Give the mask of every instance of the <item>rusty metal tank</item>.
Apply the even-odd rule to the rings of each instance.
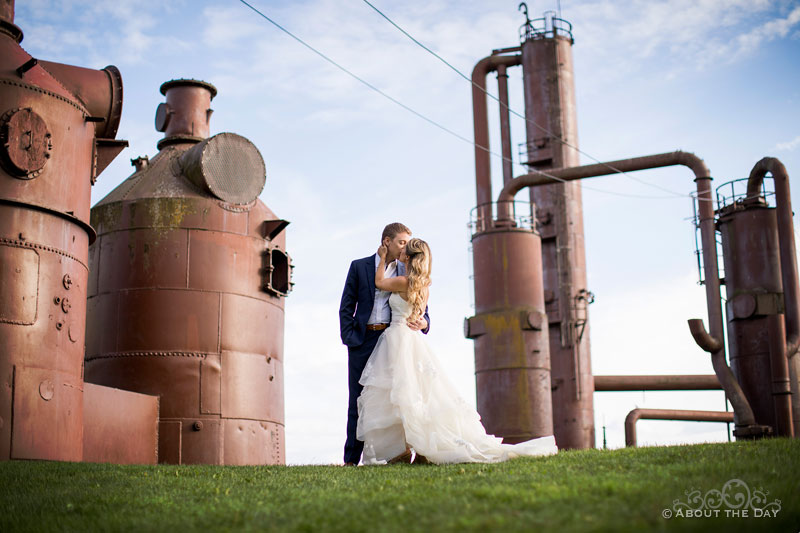
[[[774,434],[783,435],[791,434],[789,428],[779,427],[775,412],[776,406],[773,395],[790,395],[789,382],[776,383],[773,379],[774,371],[771,359],[786,366],[783,288],[782,283],[776,208],[768,206],[765,196],[736,199],[722,206],[718,212],[717,227],[721,234],[727,296],[726,313],[731,368],[752,408],[757,424],[772,427]],[[720,186],[718,190],[732,186],[734,182]],[[777,351],[779,356],[774,359],[770,354]],[[788,375],[788,367],[783,369],[782,375]]]
[[[82,374],[88,270],[88,246],[96,236],[89,223],[91,187],[97,176],[127,143],[114,140],[121,115],[122,89],[120,73],[113,65],[99,71],[34,59],[20,45],[23,33],[14,23],[14,1],[4,0],[0,2],[0,459],[37,459],[81,461],[83,452],[83,383]]]
[[[158,462],[181,464],[284,464],[283,336],[284,328],[284,298],[291,290],[291,263],[285,247],[285,221],[278,218],[258,197],[264,187],[266,175],[263,159],[253,143],[234,133],[222,133],[209,138],[210,103],[217,91],[210,83],[184,79],[168,81],[160,87],[167,100],[156,111],[156,130],[166,132],[155,157],[134,159],[136,172],[92,208],[92,222],[99,234],[91,248],[85,377],[88,382],[160,396]]]
[[[530,187],[530,202],[535,205],[540,225],[546,310],[549,318],[550,357],[552,369],[554,435],[559,448],[591,448],[595,442],[593,399],[593,384],[587,306],[593,300],[587,286],[581,186],[578,181]],[[528,20],[521,30],[521,47],[527,140],[526,147],[527,161],[523,161],[532,171],[579,166],[579,161],[572,49],[573,41],[570,24],[549,11],[542,19]]]
[[[472,238],[475,291],[475,315],[465,321],[465,336],[475,341],[475,360],[477,407],[488,433],[503,437],[504,442],[515,443],[553,434],[552,409],[548,331],[541,274],[541,248],[540,237],[533,227],[509,221],[476,232]]]

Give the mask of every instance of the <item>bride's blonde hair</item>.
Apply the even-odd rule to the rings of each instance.
[[[406,268],[406,276],[408,281],[407,298],[412,310],[409,319],[414,321],[420,318],[424,313],[425,293],[425,289],[432,284],[430,279],[432,258],[430,248],[426,242],[417,238],[411,238],[406,245],[405,252],[407,257]]]

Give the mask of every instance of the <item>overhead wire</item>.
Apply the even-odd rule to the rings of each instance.
[[[455,137],[502,160],[513,162],[512,160],[501,155],[484,146],[480,145],[447,127],[426,116],[398,100],[366,80],[359,76],[303,40],[258,9],[246,0],[238,0],[245,6],[299,43],[306,48],[343,72],[380,95],[426,122]],[[583,189],[616,196],[641,199],[664,199],[667,197],[641,195],[610,191],[589,186],[583,185]],[[570,181],[558,177],[541,170],[531,169],[531,172],[562,183],[569,183]],[[451,66],[454,70],[458,70]]]
[[[472,85],[481,91],[515,116],[524,120],[562,144],[571,148],[595,162],[602,165],[611,170],[641,184],[658,189],[678,197],[692,197],[688,194],[680,193],[635,177],[600,160],[552,132],[551,130],[513,109],[483,87],[478,84],[440,55],[418,40],[368,0],[361,0],[399,31],[416,44],[432,55]]]

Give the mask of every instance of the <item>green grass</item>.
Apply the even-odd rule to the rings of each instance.
[[[0,531],[215,531],[280,530],[305,531],[641,531],[645,530],[800,531],[800,440],[772,439],[763,441],[636,449],[568,451],[549,458],[519,459],[495,465],[397,466],[347,468],[335,466],[251,467],[189,466],[139,466],[46,462],[0,462]],[[727,481],[738,477],[753,490],[764,489],[768,501],[779,500],[781,509],[775,518],[725,518],[723,504],[720,518],[662,518],[663,509],[672,509],[674,500],[688,501],[686,490],[721,490]]]

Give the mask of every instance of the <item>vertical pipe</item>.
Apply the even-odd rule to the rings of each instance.
[[[473,69],[472,78],[473,111],[474,129],[476,180],[477,206],[477,230],[482,231],[491,226],[491,209],[492,195],[490,150],[488,120],[488,111],[486,91],[486,77],[489,72],[496,69],[499,65],[510,66],[520,65],[521,59],[519,55],[491,55],[479,61]]]
[[[788,362],[786,356],[785,329],[783,317],[777,314],[767,316],[767,322],[769,337],[769,348],[771,375],[772,380],[771,391],[774,408],[775,426],[774,433],[778,436],[790,437],[794,434],[793,427],[791,397],[791,389],[789,375]]]
[[[786,356],[788,360],[792,398],[792,406],[793,428],[800,428],[800,359],[797,355],[800,338],[800,284],[798,277],[797,258],[788,172],[780,160],[770,157],[765,157],[754,166],[750,174],[747,192],[749,196],[758,195],[763,179],[767,172],[771,173],[774,181],[778,224],[779,248],[785,308],[786,344]]]
[[[499,105],[501,138],[503,165],[503,181],[504,185],[513,179],[512,156],[511,143],[510,121],[508,87],[508,76],[506,66],[501,64],[497,68],[498,78]]]

